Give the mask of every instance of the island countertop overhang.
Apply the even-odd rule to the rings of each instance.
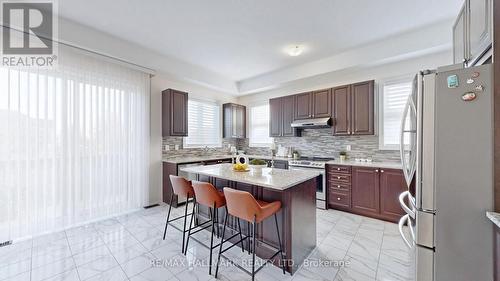
[[[245,172],[237,172],[232,169],[232,164],[216,164],[218,165],[201,166],[180,168],[180,170],[184,172],[197,174],[224,179],[236,182],[240,182],[276,190],[285,190],[296,185],[304,182],[316,177],[320,176],[320,172],[310,171],[295,171],[279,169],[274,169],[274,174],[270,174],[272,168],[266,168],[262,169],[262,174],[255,174],[251,171]]]

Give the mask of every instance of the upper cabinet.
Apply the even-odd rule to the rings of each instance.
[[[331,101],[330,89],[326,89],[317,91],[304,93],[295,95],[295,113],[294,120],[303,119],[331,117]]]
[[[291,127],[295,114],[294,115],[295,101],[295,96],[286,96],[284,97],[269,99],[270,115],[269,133],[270,137],[280,137],[295,136],[299,136],[299,131]]]
[[[188,93],[172,89],[168,89],[163,91],[162,92],[162,136],[188,136]]]
[[[374,135],[374,81],[372,80],[370,81],[353,84],[351,86],[351,131],[353,135]]]
[[[363,82],[337,87],[332,89],[331,92],[332,115],[334,119],[334,124],[332,130],[334,135],[374,135],[374,80],[370,81]]]
[[[311,93],[309,92],[307,93],[303,93],[295,95],[295,119],[305,119],[312,118],[312,112]]]
[[[492,6],[493,0],[466,0],[461,10],[453,27],[453,54],[455,63],[463,63],[467,66],[472,66],[478,63],[486,52],[491,48],[492,40]]]
[[[223,130],[223,138],[246,138],[246,107],[242,105],[231,103],[227,103],[223,105],[223,123],[224,121]]]

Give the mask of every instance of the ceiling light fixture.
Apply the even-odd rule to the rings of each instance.
[[[303,51],[303,47],[299,45],[295,45],[295,46],[290,47],[287,52],[289,55],[295,57],[295,56],[299,56]]]

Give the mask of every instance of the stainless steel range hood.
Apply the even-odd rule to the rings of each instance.
[[[291,125],[292,127],[301,129],[306,128],[324,128],[331,127],[332,125],[332,118],[328,117],[329,118],[321,118],[307,119],[295,120]]]

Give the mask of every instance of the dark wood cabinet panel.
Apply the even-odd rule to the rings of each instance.
[[[294,119],[294,106],[295,96],[286,96],[284,97],[271,99],[269,100],[270,110],[270,120],[269,133],[270,137],[281,137],[298,136],[300,135],[299,131],[291,127],[291,125]]]
[[[223,138],[246,138],[246,107],[242,105],[231,103],[227,103],[223,105]]]
[[[294,96],[286,96],[281,98],[282,108],[282,136],[290,137],[293,136],[298,136],[298,134],[297,129],[296,129],[290,126],[294,120],[294,104],[295,100]]]
[[[351,202],[350,193],[348,192],[342,192],[344,191],[330,189],[329,191],[328,198],[328,203],[331,207],[340,209],[345,210],[349,210],[351,207]]]
[[[168,89],[163,91],[162,92],[162,136],[188,136],[188,93],[172,89]]]
[[[305,119],[312,118],[312,104],[311,97],[312,93],[308,92],[309,93],[303,93],[295,95],[295,119]]]
[[[349,85],[337,87],[332,89],[332,95],[331,93],[332,101],[332,105],[333,127],[333,135],[347,135],[351,134],[351,125],[350,121],[351,109],[351,97],[350,93],[351,87]]]
[[[374,134],[374,80],[370,81],[353,84],[351,86],[351,105],[352,103],[351,112],[351,130],[353,135],[370,135]]]
[[[282,98],[275,98],[269,100],[270,116],[269,133],[270,137],[277,137],[282,136],[283,118],[282,102]]]
[[[494,280],[496,281],[500,281],[500,229],[497,225],[493,225],[494,230]]]
[[[316,91],[312,93],[312,104],[313,108],[312,115],[313,118],[322,118],[331,117],[331,96],[329,88],[324,90]]]
[[[366,214],[379,213],[380,209],[379,198],[380,194],[379,187],[379,172],[378,168],[358,167],[352,167],[352,194],[351,192],[352,199],[352,209],[356,212],[362,214]]]
[[[398,200],[399,195],[407,189],[405,179],[402,170],[388,169],[380,169],[380,214],[385,217],[389,220],[395,221],[405,214],[404,210],[401,207]]]

